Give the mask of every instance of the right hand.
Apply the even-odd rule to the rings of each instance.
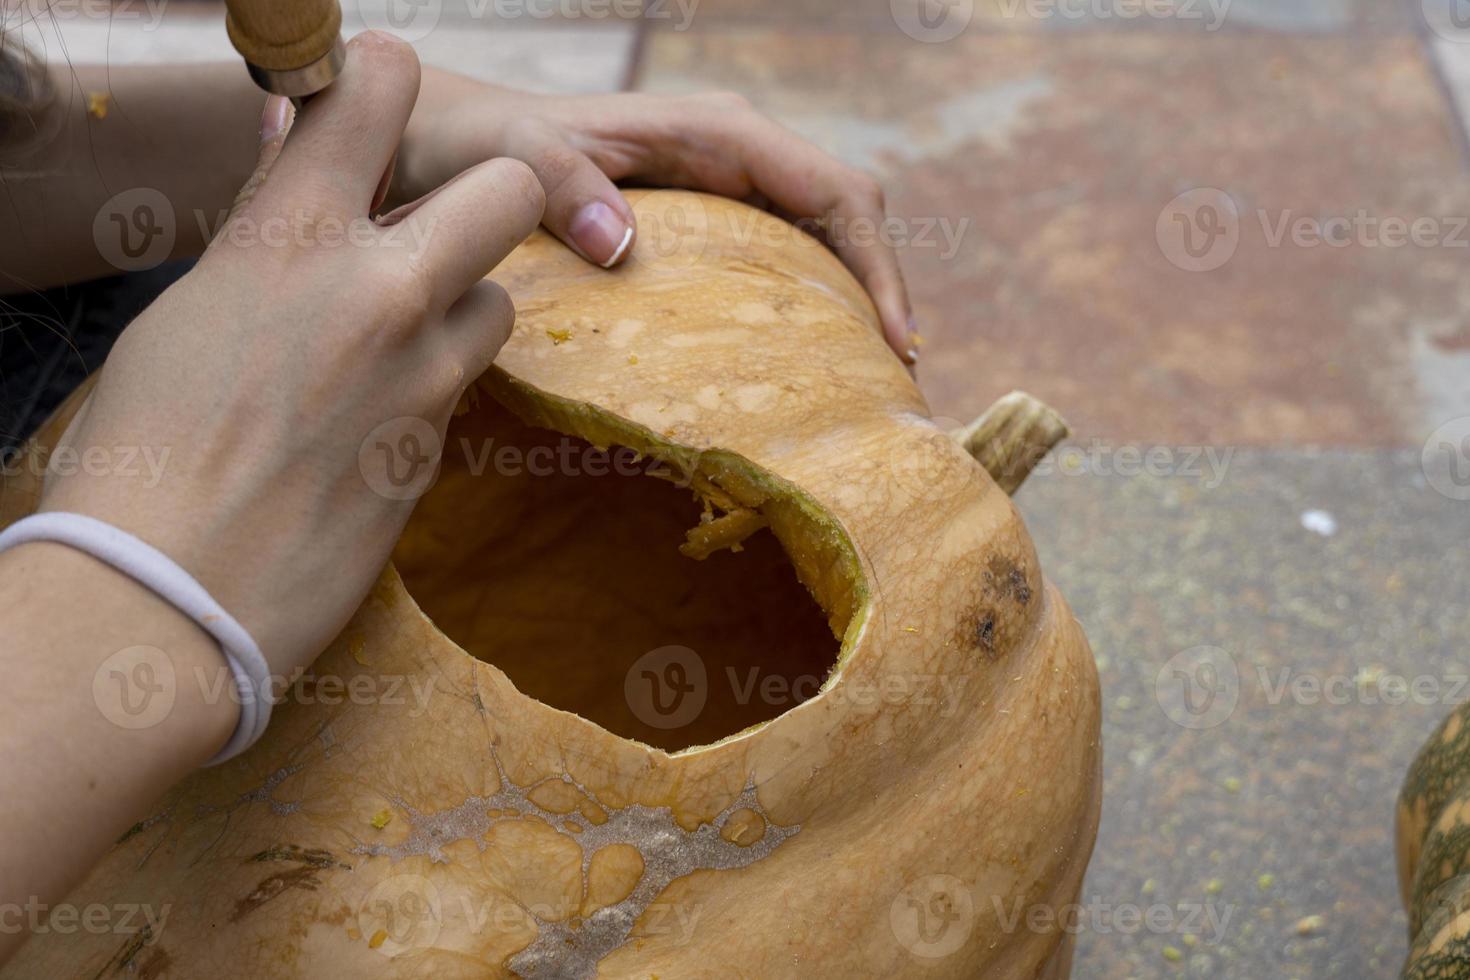
[[[198,263],[128,327],[62,441],[83,454],[90,447],[148,447],[168,454],[161,481],[104,473],[49,474],[39,509],[77,511],[109,522],[156,546],[194,575],[255,638],[276,674],[306,666],[343,627],[377,577],[412,510],[413,499],[395,499],[359,465],[359,452],[374,429],[395,419],[408,419],[382,436],[390,448],[405,434],[431,426],[440,439],[460,395],[490,364],[511,330],[515,311],[504,289],[482,278],[540,223],[545,202],[541,186],[525,164],[500,158],[478,164],[425,197],[375,222],[368,215],[416,100],[421,68],[409,45],[371,31],[351,39],[341,76],[303,111],[285,145],[284,125],[264,127],[260,163],[223,229]]]

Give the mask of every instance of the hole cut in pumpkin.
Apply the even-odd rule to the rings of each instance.
[[[761,474],[734,475],[729,457],[663,465],[647,455],[657,447],[635,444],[647,434],[610,431],[614,422],[581,411],[522,403],[517,410],[555,428],[531,426],[479,391],[471,407],[450,422],[439,480],[422,499],[392,556],[409,594],[444,633],[473,656],[496,666],[528,697],[584,717],[613,733],[670,751],[713,743],[777,716],[817,694],[838,662],[840,639],[853,619],[855,562],[836,528],[815,526],[808,506],[773,492],[750,489]],[[743,499],[770,494],[756,509],[734,505],[734,520],[717,521],[731,497],[720,483],[739,483]],[[609,451],[558,430],[582,430]],[[799,578],[782,540],[797,554],[803,569]]]

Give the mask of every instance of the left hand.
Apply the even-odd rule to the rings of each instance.
[[[509,156],[530,165],[547,196],[543,226],[588,260],[609,268],[624,259],[636,233],[633,211],[612,182],[631,178],[648,184],[702,190],[737,199],[769,202],[773,210],[791,219],[822,219],[829,227],[852,228],[855,221],[880,229],[886,217],[883,190],[871,176],[848,166],[754,110],[742,96],[722,93],[672,97],[633,93],[592,96],[541,96],[490,86],[462,76],[425,69],[419,101],[404,137],[390,194],[391,201],[412,200],[479,162]],[[907,364],[915,363],[918,338],[895,250],[879,236],[829,236],[828,244],[866,288],[876,306],[886,341]]]

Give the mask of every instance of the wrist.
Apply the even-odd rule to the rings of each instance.
[[[7,832],[0,850],[0,876],[10,895],[63,896],[92,862],[135,821],[144,817],[170,787],[212,757],[234,729],[236,710],[228,697],[210,703],[193,677],[218,669],[223,659],[207,634],[146,589],[88,555],[60,543],[20,543],[0,555],[0,620],[6,625],[6,642],[0,645],[0,667],[6,682],[0,701],[0,754],[6,761],[7,792],[0,795],[0,820]]]
[[[215,755],[233,733],[240,713],[227,663],[214,638],[170,603],[121,572],[69,545],[47,542],[23,543],[0,555],[0,580],[13,584],[0,599],[0,613],[18,644],[12,655],[46,659],[48,682],[58,687],[55,701],[79,728],[111,736],[102,751],[140,751],[163,767],[184,772],[202,765]],[[7,664],[9,670],[26,669],[26,664]]]

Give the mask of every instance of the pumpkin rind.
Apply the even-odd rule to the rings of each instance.
[[[1400,885],[1409,919],[1410,951],[1402,976],[1413,979],[1470,976],[1470,860],[1470,771],[1464,763],[1470,756],[1470,703],[1454,709],[1424,744],[1409,769],[1399,795],[1396,831]]]
[[[1460,876],[1452,879],[1436,890],[1418,910],[1425,917],[1414,932],[1411,947],[1402,976],[1406,980],[1457,980],[1470,973],[1470,877]]]
[[[433,686],[429,712],[388,705],[283,704],[264,739],[241,759],[188,777],[117,845],[67,901],[171,903],[173,913],[161,937],[38,936],[25,945],[4,975],[209,975],[226,969],[251,975],[507,976],[716,977],[1064,976],[1072,943],[1060,930],[1004,926],[1013,903],[1059,906],[1075,900],[1097,830],[1100,762],[1098,678],[1084,637],[1061,597],[1041,576],[1031,542],[1009,498],[956,442],[933,425],[918,390],[878,337],[867,296],[830,253],[769,215],[726,201],[674,191],[631,195],[642,228],[690,228],[693,242],[661,256],[658,234],[642,234],[629,265],[611,274],[590,267],[543,233],[526,243],[495,274],[516,300],[519,324],[482,390],[530,422],[680,461],[735,499],[749,492],[843,640],[840,659],[819,696],[727,739],[673,753],[639,744],[522,695],[498,668],[469,657],[422,615],[391,567],[313,671],[346,679],[402,677]],[[901,941],[903,903],[934,876],[955,878],[970,901],[953,949]],[[944,701],[861,704],[852,693],[921,674],[949,680]],[[22,479],[6,487],[7,516],[23,513],[36,488]],[[415,929],[388,929],[388,915],[415,912]],[[577,836],[600,826],[597,851],[585,851]],[[63,410],[41,436],[53,442],[69,415]]]

